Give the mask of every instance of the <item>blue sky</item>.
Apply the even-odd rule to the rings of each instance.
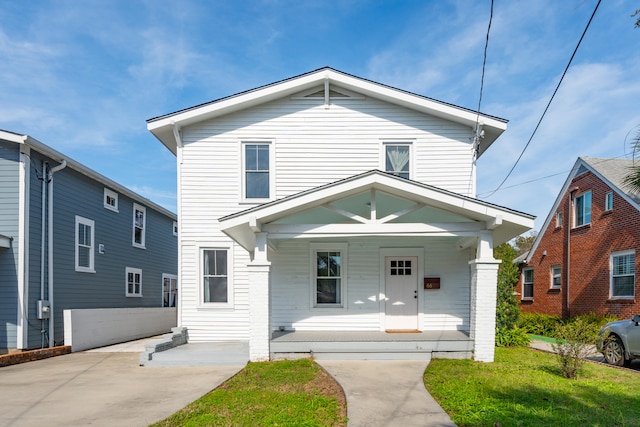
[[[491,1],[353,0],[133,1],[56,0],[24,1],[0,0],[0,128],[28,134],[175,212],[176,208],[176,158],[146,130],[146,119],[247,90],[325,66],[467,108],[477,109],[483,54]],[[631,157],[629,140],[640,128],[640,32],[630,15],[640,6],[638,1],[606,0],[602,4],[542,125],[504,188],[484,200],[539,216],[535,227],[540,228],[577,156],[606,157]],[[481,111],[510,120],[508,129],[478,161],[478,194],[488,194],[503,180],[532,133],[598,0],[495,0]]]

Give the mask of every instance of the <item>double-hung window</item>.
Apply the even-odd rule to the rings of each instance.
[[[611,298],[633,298],[635,295],[635,250],[611,253],[610,263],[611,285]]]
[[[574,226],[577,227],[591,223],[592,201],[592,195],[591,191],[588,191],[576,197],[574,201]]]
[[[384,154],[385,152],[384,165],[385,171],[403,178],[410,178],[411,150],[411,145],[406,143],[384,143]]]
[[[313,303],[314,307],[342,307],[346,275],[346,244],[326,245],[321,244],[312,246],[312,257],[313,279],[312,283]]]
[[[229,268],[228,263],[230,259],[229,254],[227,249],[204,249],[202,252],[202,302],[207,303],[228,304],[230,301],[230,291]]]
[[[94,227],[94,221],[76,215],[75,220],[75,271],[94,273],[95,269],[94,262],[95,258]]]
[[[132,245],[141,248],[145,248],[145,240],[146,218],[146,208],[134,203],[133,208],[133,226]]]
[[[125,272],[125,295],[128,297],[142,297],[142,270],[137,268],[126,267]]]
[[[559,266],[555,266],[551,267],[551,288],[554,289],[560,289],[561,287],[561,267]]]
[[[533,268],[526,268],[522,270],[523,278],[523,291],[522,298],[527,299],[533,299],[534,270]]]
[[[247,142],[243,144],[243,197],[245,200],[252,199],[269,199],[271,196],[271,168],[270,144],[258,142]]]

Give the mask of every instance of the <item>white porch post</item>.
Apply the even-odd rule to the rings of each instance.
[[[250,360],[254,362],[259,361],[266,361],[270,359],[270,305],[269,282],[270,263],[267,256],[267,233],[258,232],[256,235],[256,245],[252,261],[247,265],[248,269],[249,293],[249,318],[250,322],[249,343]]]
[[[470,338],[474,339],[474,360],[492,363],[494,359],[495,339],[497,282],[497,272],[501,261],[493,258],[493,238],[492,233],[488,232],[479,236],[476,259],[469,262],[471,271]]]

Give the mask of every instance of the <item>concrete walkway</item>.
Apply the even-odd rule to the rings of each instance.
[[[450,418],[425,389],[423,381],[423,375],[429,362],[425,361],[358,360],[318,360],[317,362],[339,382],[346,394],[348,409],[348,427],[416,426],[428,427],[455,426]]]

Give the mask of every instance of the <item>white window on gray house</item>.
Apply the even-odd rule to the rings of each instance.
[[[534,268],[524,268],[522,272],[523,276],[523,290],[522,299],[531,299],[533,298]]]
[[[635,250],[631,250],[629,251],[617,252],[611,254],[610,263],[611,285],[611,298],[633,298],[635,295]]]
[[[268,199],[271,197],[270,190],[271,175],[270,170],[270,144],[266,143],[244,143],[244,194],[244,199]]]
[[[338,307],[342,306],[342,296],[344,291],[345,263],[346,245],[339,245],[333,248],[317,246],[312,252],[313,264],[314,268],[313,275],[313,287],[312,291],[314,295],[313,305],[317,307]]]
[[[94,273],[95,269],[94,262],[95,258],[94,227],[94,221],[89,219],[77,216],[75,218],[75,271],[82,272],[87,272]]]
[[[206,249],[202,251],[203,255],[203,303],[228,303],[229,301],[228,251],[225,249]]]
[[[163,273],[162,278],[163,304],[162,302],[162,307],[176,307],[177,299],[177,276],[175,275]]]
[[[384,144],[385,152],[385,171],[407,179],[410,177],[410,165],[411,147],[409,144],[391,143]]]
[[[559,266],[552,266],[551,269],[551,288],[554,289],[560,289],[561,285],[561,267]]]
[[[613,209],[613,192],[607,192],[605,196],[605,211],[609,211]]]
[[[115,192],[107,188],[104,188],[104,196],[103,204],[104,208],[111,210],[115,212],[118,212],[118,193]]]
[[[126,267],[126,272],[125,276],[126,280],[126,297],[142,297],[142,270],[137,268]]]
[[[592,195],[591,191],[588,191],[576,197],[574,201],[574,227],[577,227],[591,223],[592,201]]]
[[[141,248],[145,248],[145,239],[146,217],[146,208],[134,203],[133,208],[133,231],[132,242],[133,246]]]

